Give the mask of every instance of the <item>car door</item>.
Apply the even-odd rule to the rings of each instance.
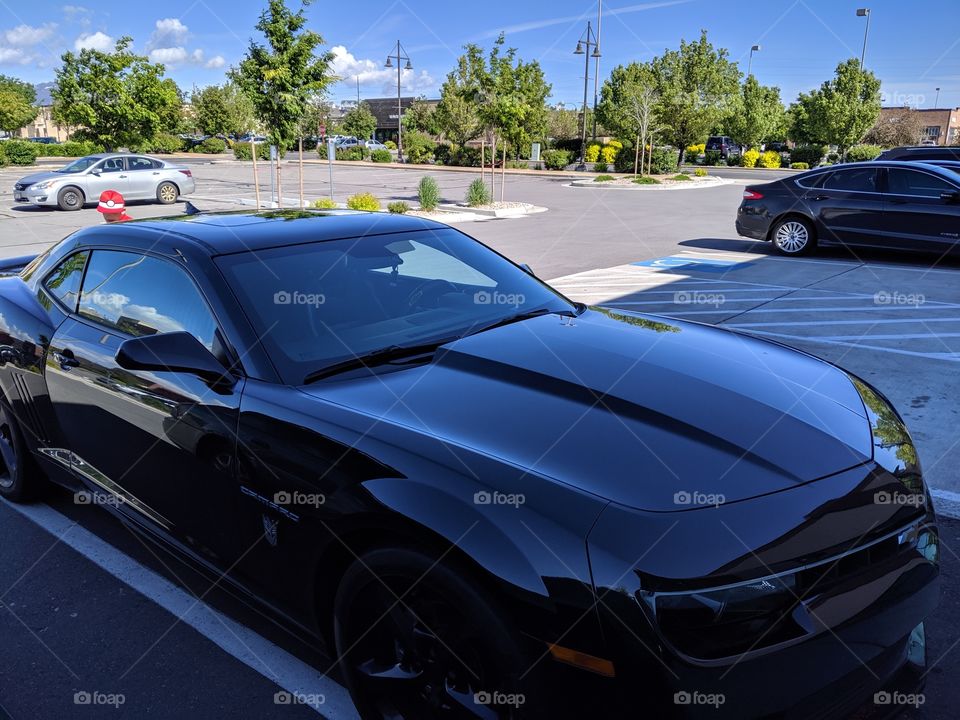
[[[883,215],[883,198],[879,188],[879,168],[859,166],[831,171],[817,186],[806,191],[804,197],[817,223],[820,240],[827,243],[878,245],[878,235],[882,233]]]
[[[86,173],[84,187],[87,202],[97,202],[102,192],[109,190],[116,191],[127,197],[129,180],[123,156],[106,158],[94,166]]]
[[[138,156],[127,157],[128,193],[124,198],[138,200],[155,199],[157,187],[159,183],[161,170],[158,162],[146,157]]]
[[[91,488],[137,520],[158,527],[209,560],[229,564],[235,555],[235,542],[229,529],[235,508],[234,462],[236,429],[242,381],[229,390],[211,386],[193,374],[181,372],[141,372],[122,369],[115,360],[120,345],[128,338],[167,332],[188,331],[227,363],[217,323],[200,291],[183,267],[167,259],[134,252],[94,249],[88,259],[77,310],[55,331],[45,369],[48,392],[67,447],[62,455]]]
[[[902,247],[942,253],[956,249],[960,244],[960,205],[957,198],[960,193],[960,183],[955,185],[932,173],[921,169],[891,168],[886,169],[886,180],[883,193],[885,224],[892,241]]]

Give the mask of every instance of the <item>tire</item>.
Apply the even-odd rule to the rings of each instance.
[[[816,248],[816,237],[814,229],[810,222],[797,216],[791,216],[778,221],[771,230],[770,237],[775,249],[779,254],[787,256],[799,256],[808,254]]]
[[[408,720],[430,720],[434,718],[525,719],[535,717],[524,700],[541,701],[546,694],[534,693],[530,659],[521,649],[519,636],[480,588],[453,569],[415,549],[379,549],[364,554],[346,572],[339,586],[334,607],[334,637],[341,670],[361,717],[365,720],[403,719]],[[485,704],[491,697],[499,700]]]
[[[179,196],[179,188],[173,182],[165,181],[158,185],[156,193],[157,201],[161,204],[169,205],[175,203]]]
[[[76,211],[82,209],[85,201],[84,194],[79,188],[72,186],[67,186],[60,190],[57,197],[58,201],[58,205],[61,210],[70,211]]]
[[[14,502],[22,502],[30,499],[38,494],[40,480],[28,454],[19,425],[10,407],[4,402],[0,402],[0,496]]]

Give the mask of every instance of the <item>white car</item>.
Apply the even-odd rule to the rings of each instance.
[[[390,150],[384,143],[372,139],[370,140],[366,140],[364,144],[367,149],[371,151],[378,150]]]

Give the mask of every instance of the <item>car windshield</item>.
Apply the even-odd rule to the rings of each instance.
[[[216,261],[239,299],[285,382],[294,385],[327,367],[388,348],[416,346],[459,338],[495,324],[538,311],[568,313],[576,311],[574,305],[504,258],[454,229],[441,229],[318,242],[220,256]]]
[[[89,157],[83,157],[78,159],[64,167],[57,170],[54,172],[69,174],[78,173],[83,171],[100,161],[101,158],[91,156]]]

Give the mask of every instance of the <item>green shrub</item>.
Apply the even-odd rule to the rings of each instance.
[[[336,159],[346,161],[361,161],[365,159],[367,155],[367,152],[365,148],[358,146],[346,148],[340,148],[336,150]]]
[[[445,142],[437,142],[434,148],[433,155],[435,163],[443,165],[451,165],[451,157],[454,152],[453,146],[449,143]]]
[[[790,169],[796,169],[805,170],[809,169],[809,164],[805,162],[790,162]]]
[[[387,204],[388,212],[395,214],[404,214],[410,211],[410,206],[407,202],[403,201],[394,201]]]
[[[148,151],[157,154],[165,154],[179,152],[184,149],[182,140],[175,135],[168,133],[159,133],[148,145]]]
[[[685,151],[684,158],[684,162],[688,164],[696,164],[699,162],[699,158],[700,152],[697,150],[692,150],[688,148]]]
[[[593,168],[594,172],[602,173],[606,173],[609,169],[609,165],[607,161],[599,161],[594,164]],[[604,148],[605,151],[608,148]]]
[[[677,151],[671,147],[655,147],[652,151],[652,156],[650,160],[650,170],[651,174],[666,174],[677,170],[678,155]]]
[[[418,132],[409,132],[404,134],[403,139],[404,153],[408,162],[415,164],[423,164],[432,159],[435,145],[426,135]]]
[[[741,157],[741,166],[749,168],[755,167],[760,157],[760,152],[753,148],[746,150]]]
[[[708,175],[708,171],[704,168],[696,168],[694,171],[694,175],[698,177],[704,177]]]
[[[549,170],[563,170],[570,162],[570,155],[568,151],[562,150],[547,150],[542,155],[542,160],[545,167]]]
[[[3,148],[4,143],[0,143],[0,167],[4,167],[8,165],[8,160],[6,156],[5,152]]]
[[[856,162],[873,160],[880,155],[882,149],[879,145],[861,144],[850,146],[847,152],[846,159],[849,162]]]
[[[226,151],[227,145],[221,138],[212,137],[204,140],[195,146],[192,150],[194,152],[209,154],[220,154]]]
[[[706,150],[704,156],[705,154],[704,164],[708,166],[715,166],[720,164],[723,158],[721,151],[715,150]]]
[[[60,145],[65,157],[81,157],[99,152],[99,149],[94,143],[87,141],[67,141]]]
[[[661,184],[659,180],[650,176],[640,176],[633,179],[633,183],[644,185],[648,185]]]
[[[481,178],[477,178],[472,181],[468,187],[465,200],[470,207],[477,207],[490,204],[492,200],[489,188]]]
[[[239,142],[234,145],[233,151],[235,159],[244,160],[252,160],[251,150],[251,146],[249,142]],[[266,143],[256,144],[257,159],[265,161],[269,160],[270,154],[269,147]]]
[[[826,163],[831,165],[841,161],[841,158],[838,152],[828,152],[825,157]]]
[[[593,182],[600,183],[612,181],[616,179],[614,176],[607,174],[601,174],[594,178]]]
[[[530,167],[529,163],[524,160],[508,160],[506,164],[507,169],[529,169]]]
[[[772,150],[764,152],[760,157],[758,163],[760,167],[767,168],[779,168],[781,165],[781,158],[779,152]]]
[[[601,145],[597,143],[591,143],[586,146],[584,161],[590,163],[596,162],[599,158],[601,149]]]
[[[675,181],[681,181],[679,182],[689,181],[692,179],[691,176],[685,173],[681,173],[674,175],[671,179]]]
[[[371,152],[371,160],[376,163],[388,163],[392,161],[392,156],[389,150],[385,149],[377,149]]]
[[[359,193],[349,197],[347,201],[347,207],[354,210],[373,211],[379,210],[381,206],[379,201],[372,193]]]
[[[444,164],[463,167],[480,167],[480,153],[478,148],[472,147],[464,147],[453,149]]]
[[[420,206],[423,210],[430,211],[434,210],[440,202],[440,190],[435,180],[431,177],[425,175],[421,180],[418,186],[418,194]]]
[[[316,209],[334,209],[338,207],[336,202],[330,198],[321,198],[316,200],[312,203],[312,207]]]
[[[790,157],[792,163],[800,162],[805,163],[810,167],[813,167],[820,163],[826,151],[825,146],[813,145],[798,145],[791,150]]]
[[[40,144],[22,140],[9,140],[3,143],[5,153],[8,160],[11,164],[24,166],[33,164],[39,155],[38,146]]]
[[[397,145],[394,141],[390,140],[386,140],[384,143],[388,150],[397,150]]]

